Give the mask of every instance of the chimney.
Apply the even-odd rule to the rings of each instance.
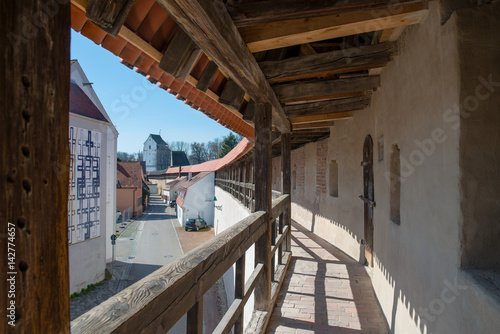
[[[189,172],[188,175],[188,181],[191,181],[192,177],[192,172]]]
[[[181,175],[181,166],[179,166],[179,172],[178,176],[180,179]]]

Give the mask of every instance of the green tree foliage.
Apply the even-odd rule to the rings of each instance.
[[[230,134],[225,137],[224,138],[222,142],[222,147],[221,151],[219,155],[219,158],[221,158],[228,154],[239,142],[238,138],[231,132]]]

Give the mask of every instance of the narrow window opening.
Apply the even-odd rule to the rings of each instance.
[[[329,192],[331,197],[333,197],[337,198],[338,196],[338,165],[336,161],[332,160],[329,165]]]
[[[390,165],[391,184],[390,185],[390,217],[392,222],[398,225],[402,224],[401,223],[400,210],[400,192],[401,188],[400,159],[400,150],[398,145],[393,145],[392,149]]]
[[[296,190],[296,182],[297,184],[296,180],[297,176],[296,165],[294,165],[292,173],[292,189],[295,190]]]

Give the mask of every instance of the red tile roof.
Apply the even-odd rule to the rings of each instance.
[[[242,115],[236,116],[226,107],[213,100],[214,96],[199,90],[191,83],[178,80],[158,67],[159,59],[154,59],[152,55],[143,52],[131,43],[119,36],[113,37],[91,23],[80,6],[71,2],[71,20],[72,28],[122,59],[124,64],[128,64],[139,69],[146,75],[147,79],[181,99],[193,108],[201,111],[209,117],[214,118],[223,126],[250,139],[254,139],[254,130],[252,126],[242,119]],[[173,33],[176,29],[176,25],[165,9],[153,0],[136,0],[125,22],[125,27],[129,29],[148,44],[152,46],[160,55],[164,48],[170,43]],[[218,71],[210,86],[210,90],[216,93],[220,90],[227,80],[222,73]],[[206,66],[207,60],[206,56],[202,56],[191,73],[193,79],[199,80],[202,72],[200,69]],[[204,96],[215,103],[206,104],[201,106],[193,101],[204,101],[199,96]]]
[[[177,198],[176,203],[182,207],[189,188],[213,172],[201,172],[192,178],[191,180],[183,182],[179,188],[178,194],[179,192],[179,194]]]
[[[70,106],[69,111],[74,114],[76,114],[104,122],[108,122],[101,112],[79,86],[74,81],[70,81]]]
[[[117,179],[118,183],[117,187],[120,188],[132,187],[137,188],[141,188],[143,180],[142,168],[141,167],[140,162],[136,161],[131,162],[117,162]]]
[[[225,156],[222,158],[210,161],[195,165],[185,166],[181,167],[181,173],[188,173],[211,172],[216,171],[232,163],[242,157],[252,149],[254,145],[251,141],[246,138],[243,138],[238,145]],[[166,172],[166,174],[179,174],[179,167],[170,167]]]

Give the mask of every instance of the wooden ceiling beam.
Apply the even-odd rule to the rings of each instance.
[[[366,96],[361,97],[347,98],[343,99],[329,100],[318,102],[299,104],[284,107],[286,113],[289,118],[293,117],[297,117],[309,115],[316,115],[351,111],[360,110],[364,109],[369,106],[370,102],[370,98]]]
[[[299,124],[308,123],[322,123],[325,121],[343,120],[350,119],[353,117],[351,112],[343,112],[341,113],[335,113],[320,115],[316,115],[306,116],[291,118],[290,119],[292,126],[295,126]],[[296,127],[293,129],[297,129]]]
[[[258,64],[269,82],[273,83],[312,78],[341,73],[351,72],[386,66],[396,51],[396,45],[393,43],[385,43],[328,52],[290,58],[278,61],[265,61]]]
[[[86,17],[90,19],[97,26],[109,34],[115,37],[117,36],[127,17],[133,5],[135,0],[117,0],[113,1],[105,0],[89,0],[86,6]]]
[[[334,126],[335,121],[322,121],[324,122],[308,123],[298,124],[294,124],[292,125],[293,131],[297,130],[314,129]],[[327,134],[324,135],[329,135],[329,133]]]
[[[420,23],[428,11],[427,1],[419,1],[408,3],[386,3],[386,6],[376,11],[370,9],[324,16],[301,17],[284,21],[278,18],[274,21],[250,26],[246,26],[239,28],[240,33],[251,52],[255,52],[285,47],[353,35]]]
[[[173,37],[161,59],[159,66],[161,69],[182,81],[186,81],[188,76],[197,62],[202,53],[202,51],[182,29],[177,29]]]
[[[191,0],[158,0],[159,4],[163,6],[179,25],[218,66],[222,71],[226,73],[254,100],[261,103],[268,103],[272,106],[273,124],[277,126],[282,133],[289,133],[292,129],[279,101],[246,45],[228,13],[222,1],[218,0],[213,1]]]
[[[277,95],[283,103],[289,102],[302,101],[339,98],[361,96],[369,94],[374,90],[380,86],[380,78],[377,76],[369,76],[365,77],[331,80],[320,80],[309,82],[300,82],[275,85],[273,88]]]

